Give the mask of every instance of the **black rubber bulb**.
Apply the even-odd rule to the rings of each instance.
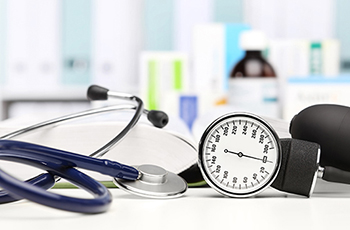
[[[330,166],[341,169],[346,171],[350,171],[350,108],[345,106],[335,105],[327,105],[314,105],[303,110],[294,117],[290,125],[290,132],[293,138],[314,142],[318,143],[321,147],[321,151],[320,166]]]
[[[150,110],[147,115],[148,120],[152,123],[155,127],[162,128],[168,124],[169,119],[167,114],[161,111],[154,110]]]

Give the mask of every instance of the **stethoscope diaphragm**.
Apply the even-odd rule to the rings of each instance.
[[[176,174],[168,171],[158,166],[145,164],[147,165],[141,165],[136,167],[140,174],[139,178],[136,180],[127,180],[116,178],[112,181],[120,188],[124,190],[133,194],[145,197],[152,198],[161,198],[159,199],[175,198],[180,196],[184,194],[187,189],[187,185],[186,181]]]

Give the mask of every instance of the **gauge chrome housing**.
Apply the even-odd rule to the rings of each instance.
[[[230,113],[220,117],[211,123],[207,128],[203,134],[199,144],[198,164],[204,179],[212,188],[225,195],[231,197],[251,197],[261,192],[272,184],[276,177],[280,169],[282,152],[279,138],[273,127],[261,118],[253,114],[242,112],[237,113]]]

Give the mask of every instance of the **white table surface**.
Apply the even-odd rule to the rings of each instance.
[[[51,229],[103,229],[110,228],[118,230],[131,229],[257,229],[261,230],[268,229],[318,229],[348,229],[350,217],[350,193],[341,192],[335,193],[330,192],[314,194],[311,198],[289,195],[269,189],[255,198],[241,199],[226,198],[209,188],[190,188],[184,196],[176,199],[158,200],[138,197],[117,189],[110,189],[113,199],[110,209],[105,213],[88,215],[63,211],[50,208],[25,200],[14,203],[0,205],[0,229]],[[88,197],[91,196],[84,191],[76,189],[55,189],[56,192],[67,195]]]

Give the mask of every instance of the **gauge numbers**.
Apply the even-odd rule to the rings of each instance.
[[[224,116],[218,119],[211,124],[204,133],[200,142],[199,151],[199,163],[201,171],[207,183],[220,192],[226,195],[234,197],[246,197],[254,195],[261,191],[272,183],[276,176],[279,169],[280,161],[280,148],[278,136],[270,126],[260,118],[254,115],[246,113],[233,113]]]

